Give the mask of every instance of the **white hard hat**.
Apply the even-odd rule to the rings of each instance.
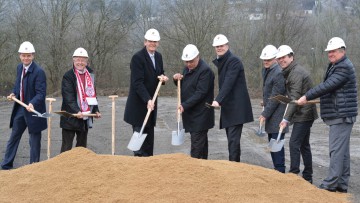
[[[226,36],[222,34],[217,34],[219,35],[216,35],[213,41],[213,42],[212,46],[214,47],[226,44],[229,42]]]
[[[88,54],[86,50],[84,48],[81,47],[77,48],[74,52],[73,57],[84,57],[88,58]]]
[[[341,48],[344,47],[342,48],[346,48],[346,46],[344,42],[341,38],[337,37],[334,37],[330,39],[327,45],[327,49],[326,47],[325,51],[329,51]]]
[[[34,46],[28,41],[26,41],[22,43],[19,48],[18,52],[21,53],[35,53],[35,51]]]
[[[281,45],[278,49],[278,53],[276,54],[276,58],[278,58],[282,57],[291,53],[294,53],[290,46],[286,45]]]
[[[268,45],[264,47],[260,56],[260,59],[265,60],[271,59],[275,58],[278,51],[276,47],[272,45]]]
[[[160,36],[159,32],[155,29],[151,28],[152,29],[149,29],[146,33],[144,37],[146,40],[153,41],[160,41]]]
[[[192,44],[188,44],[183,50],[182,59],[184,61],[188,61],[192,60],[197,56],[199,55],[199,52],[196,46]]]

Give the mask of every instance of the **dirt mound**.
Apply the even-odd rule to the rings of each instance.
[[[347,194],[333,193],[318,189],[296,175],[279,173],[273,170],[247,164],[218,160],[198,160],[183,154],[165,154],[146,158],[125,156],[98,155],[85,148],[76,148],[70,151],[61,154],[49,160],[29,165],[10,171],[0,171],[0,202],[272,202],[317,202],[348,202]]]

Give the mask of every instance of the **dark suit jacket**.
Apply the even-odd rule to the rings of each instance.
[[[61,90],[63,99],[61,107],[61,110],[74,114],[78,113],[80,111],[80,107],[78,99],[77,90],[77,81],[76,76],[74,72],[74,69],[72,68],[64,74],[62,81]],[[62,116],[60,118],[60,127],[69,130],[85,131],[85,124],[83,119],[79,119],[74,117],[67,118]],[[91,113],[93,113],[100,112],[97,104],[93,106],[89,106],[91,107]],[[92,77],[95,86],[93,70],[88,67],[86,67]],[[92,122],[93,117],[89,117],[89,122]]]
[[[285,80],[282,74],[282,70],[280,66],[276,63],[267,69],[263,68],[263,97],[264,111],[260,114],[266,118],[265,129],[267,133],[279,133],[279,125],[283,118],[286,106],[286,105],[274,100],[268,99],[277,95],[286,95],[285,84]],[[283,132],[288,132],[288,125]]]
[[[24,99],[24,104],[29,104],[29,103],[33,104],[35,110],[41,113],[46,113],[46,106],[45,102],[46,94],[46,77],[45,73],[42,68],[33,61],[23,79]],[[38,133],[47,128],[47,119],[37,117],[33,116],[34,114],[25,110],[25,115],[27,122],[29,133]],[[16,98],[20,99],[20,87],[21,77],[23,69],[23,64],[19,64],[17,67],[17,73],[16,80],[13,92],[16,96]],[[13,121],[16,110],[22,106],[15,102],[13,108],[10,123],[10,129],[13,125]]]
[[[207,108],[205,105],[206,102],[211,103],[214,97],[214,73],[210,68],[204,61],[200,59],[198,66],[193,70],[189,72],[188,68],[184,68],[183,73],[184,77],[181,81],[181,104],[185,111],[182,114],[183,122],[186,132],[197,132],[213,128],[214,124],[214,109]]]
[[[147,112],[147,102],[152,99],[159,81],[158,76],[164,74],[162,57],[159,52],[155,52],[155,57],[156,71],[154,68],[153,64],[145,46],[143,49],[133,55],[130,65],[131,73],[130,84],[130,88],[128,97],[125,109],[124,117],[124,121],[134,126],[142,126],[144,120]],[[146,126],[156,126],[157,103],[156,101],[154,111],[152,111]]]
[[[247,123],[253,121],[253,117],[251,104],[250,99],[247,88],[244,69],[241,60],[230,52],[229,49],[225,54],[218,59],[215,59],[213,62],[218,69],[219,93],[215,100],[221,105],[220,128],[225,128],[241,124]]]

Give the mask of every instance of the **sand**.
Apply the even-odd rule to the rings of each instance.
[[[305,181],[301,177],[291,174],[282,174],[274,170],[243,163],[236,163],[223,160],[204,160],[194,159],[184,154],[166,154],[149,157],[142,157],[99,155],[85,148],[75,148],[48,160],[9,171],[0,171],[0,202],[257,202],[285,203],[294,202],[318,203],[343,202],[350,202],[348,194],[334,193],[319,189]]]

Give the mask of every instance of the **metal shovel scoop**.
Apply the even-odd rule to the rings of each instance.
[[[255,130],[255,134],[260,137],[264,137],[266,134],[265,130],[264,129],[264,121],[260,121],[260,122],[258,130]]]
[[[269,142],[268,146],[271,152],[278,152],[283,148],[285,141],[285,139],[281,140],[280,140],[283,129],[284,128],[280,128],[277,138],[277,139],[270,138],[272,139]]]
[[[181,120],[181,113],[179,108],[177,111],[177,131],[172,131],[172,139],[171,144],[177,146],[178,146],[184,143],[184,135],[185,131],[180,124]],[[178,107],[180,106],[181,102],[181,85],[180,80],[177,80],[177,91]]]
[[[41,114],[42,113],[40,113],[34,109],[31,108],[30,111],[36,114],[32,116],[43,118],[47,118],[52,116],[51,114],[47,113],[46,112]],[[26,108],[30,107],[24,103],[16,98],[15,96],[14,96],[10,98],[22,106]]]
[[[281,95],[276,95],[278,96],[275,96],[268,99],[276,100],[284,104],[292,103],[297,104],[297,101],[295,100],[293,100],[285,96]],[[320,100],[311,100],[306,102],[308,103],[306,104],[315,104],[320,103]]]
[[[129,149],[133,151],[137,151],[140,150],[141,146],[142,146],[147,134],[143,134],[143,131],[147,122],[149,117],[152,110],[150,109],[149,108],[146,115],[141,129],[140,132],[134,132],[132,137],[127,147]],[[163,81],[160,78],[157,88],[153,97],[152,101],[155,102],[156,99],[161,86]]]
[[[272,138],[271,139],[269,142],[268,147],[269,148],[271,152],[279,152],[282,148],[284,145],[285,139],[281,140],[280,140],[282,132],[283,132],[284,128],[285,127],[280,127],[278,135],[276,140]],[[288,109],[289,103],[287,103],[284,113],[283,118],[285,117],[287,109]]]

